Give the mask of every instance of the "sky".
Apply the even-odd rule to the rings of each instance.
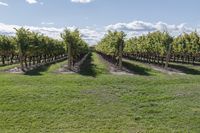
[[[0,0],[0,34],[14,35],[15,31],[13,28],[19,28],[23,26],[37,32],[40,32],[54,38],[59,39],[59,36],[65,27],[71,29],[79,28],[83,38],[91,45],[97,43],[103,36],[107,30],[113,30],[124,31],[127,35],[127,37],[138,36],[142,34],[159,30],[160,31],[168,31],[172,36],[178,35],[184,32],[198,31],[200,34],[200,0]]]

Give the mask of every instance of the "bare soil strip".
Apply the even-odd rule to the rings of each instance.
[[[177,74],[181,75],[185,75],[186,74],[178,70],[173,68],[169,68],[169,67],[166,69],[165,69],[162,67],[156,65],[150,64],[147,66],[151,66],[149,67],[155,70],[160,72],[169,74],[170,75]]]
[[[68,69],[68,64],[66,64],[62,66],[61,65],[61,69],[60,67],[59,69],[55,71],[55,73],[62,74],[71,74],[78,73],[80,71],[80,67],[84,62],[87,58],[89,54],[89,53],[85,55],[79,62],[75,63],[74,68],[72,71]]]
[[[15,67],[8,70],[5,70],[5,72],[10,73],[19,74],[23,74],[25,72],[23,71],[22,71],[21,67]]]
[[[61,61],[67,59],[67,57],[63,57],[63,58],[56,60],[53,61],[48,63],[42,63],[30,66],[31,67],[26,68],[25,67],[23,71],[19,65],[19,67],[15,67],[10,69],[4,70],[4,72],[16,74],[23,74],[27,72],[38,68],[39,67],[51,64]]]
[[[134,72],[131,71],[123,67],[122,69],[124,70],[119,70],[114,64],[104,59],[101,55],[97,54],[101,61],[106,64],[109,69],[109,71],[111,74],[118,75],[135,75]]]
[[[184,75],[186,74],[176,69],[168,67],[166,70],[164,67],[157,65],[151,64],[140,62],[141,63],[145,65],[145,66],[157,71],[159,71],[159,72],[171,75],[175,74]],[[130,60],[128,59],[123,59],[128,61]]]

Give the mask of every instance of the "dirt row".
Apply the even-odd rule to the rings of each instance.
[[[80,70],[81,63],[82,65],[87,58],[89,54],[89,53],[85,55],[79,62],[75,63],[73,70],[69,70],[68,68],[68,64],[66,64],[62,65],[59,69],[55,71],[55,73],[60,74],[69,74],[78,73]]]
[[[124,69],[120,70],[116,67],[116,65],[108,61],[101,56],[102,55],[97,54],[102,63],[106,64],[107,67],[110,73],[116,75],[138,75],[132,70],[130,70],[124,67],[122,68]],[[75,64],[74,69],[72,71],[68,70],[68,66],[67,63],[63,65],[57,70],[56,69],[55,73],[60,74],[69,74],[78,73],[80,71],[80,67],[84,62],[87,58],[89,54],[86,54],[81,60]],[[154,64],[142,63],[145,67],[152,69],[159,72],[171,75],[176,74],[184,75],[186,74],[180,71],[172,68],[165,69],[161,66],[155,65]],[[47,63],[40,63],[42,64],[32,66],[28,68],[23,71],[22,71],[20,67],[15,67],[10,69],[4,70],[3,71],[3,72],[12,73],[22,74],[28,71],[30,71],[39,67],[42,66],[58,62],[59,61],[66,59],[66,57],[61,59],[45,64]],[[125,59],[123,60],[125,61],[129,61],[131,60]]]
[[[110,73],[116,75],[134,75],[135,73],[129,70],[124,67],[123,66],[122,70],[118,69],[115,64],[112,63],[103,58],[101,55],[97,54],[100,59],[102,63],[105,63]]]
[[[135,72],[128,69],[124,67],[122,68],[124,69],[120,70],[112,63],[103,58],[102,56],[98,54],[98,55],[101,60],[101,61],[105,63],[109,69],[109,71],[111,74],[120,75],[133,75],[137,74]],[[175,74],[184,75],[186,74],[178,70],[171,68],[166,69],[161,66],[156,65],[152,64],[143,63],[144,66],[151,69],[156,70],[154,71],[159,71],[159,72],[171,75]],[[128,59],[124,59],[122,60],[127,60],[128,62]]]
[[[182,72],[173,68],[167,67],[169,68],[165,69],[163,67],[151,64],[144,64],[154,70],[164,73],[171,75],[175,74],[184,75],[186,74]]]
[[[20,66],[20,65],[16,67],[3,70],[3,72],[17,74],[23,74],[27,72],[38,68],[39,67],[51,64],[61,61],[67,59],[67,57],[62,57],[64,58],[61,58],[57,60],[52,61],[47,63],[42,63],[30,66],[28,68],[24,68],[23,71]]]

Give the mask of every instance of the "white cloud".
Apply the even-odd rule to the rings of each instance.
[[[71,2],[78,3],[89,3],[95,0],[71,0]]]
[[[23,26],[25,28],[30,29],[32,31],[41,33],[55,39],[61,39],[60,37],[60,33],[62,33],[64,29],[64,28],[47,27],[41,27],[27,26]],[[83,39],[88,43],[91,45],[96,44],[102,37],[104,33],[98,32],[95,30],[94,30],[87,28],[81,28],[83,29],[79,29]],[[0,23],[0,34],[8,35],[10,36],[14,36],[16,31],[15,30],[14,28],[18,29],[22,27],[22,26],[16,25],[10,25],[2,23]],[[76,27],[66,27],[71,30],[77,29],[76,28]]]
[[[100,31],[95,30],[97,29],[93,30],[95,29],[86,28],[84,29],[80,29],[81,35],[82,33],[82,38],[87,42],[92,45],[96,44],[97,42],[101,40],[101,39],[105,33],[106,32]]]
[[[26,2],[28,2],[30,4],[35,4],[39,2],[36,0],[26,0]]]
[[[8,6],[8,4],[3,2],[0,2],[0,6]]]
[[[95,44],[99,41],[100,41],[106,32],[106,30],[114,30],[123,31],[127,34],[127,38],[129,38],[135,36],[139,36],[151,32],[159,30],[160,31],[168,31],[171,35],[175,36],[179,35],[184,32],[190,33],[191,32],[196,30],[200,35],[200,27],[197,27],[196,29],[186,26],[186,24],[172,25],[163,22],[159,22],[155,23],[156,24],[140,21],[134,21],[130,23],[119,23],[111,25],[106,26],[106,28],[102,30],[97,27],[91,27],[81,28],[79,29],[83,39],[88,43],[91,45]],[[60,33],[63,32],[64,28],[65,27],[57,28],[53,27],[49,27],[49,26],[54,23],[49,23],[50,25],[47,27],[45,27],[46,23],[47,25],[49,24],[47,22],[43,22],[44,26],[43,27],[27,26],[22,26],[31,30],[32,31],[39,32],[50,37],[57,39],[61,39],[60,37]],[[13,36],[15,35],[15,31],[14,28],[21,28],[21,26],[17,25],[10,25],[2,23],[0,23],[0,34],[10,35]],[[78,27],[73,26],[71,27],[67,27],[68,29],[73,30],[77,28]]]
[[[25,28],[30,29],[32,31],[39,32],[50,37],[57,39],[59,39],[59,36],[63,29],[61,28],[45,27],[41,27],[27,26],[23,26]],[[22,27],[22,26],[16,25],[10,25],[2,23],[0,23],[0,34],[4,34],[13,36],[14,34],[15,36],[15,32],[16,32],[14,28],[18,29]]]
[[[129,31],[147,31],[145,30],[151,31],[156,29],[154,28],[153,24],[140,21],[134,21],[130,23],[118,23],[113,25],[109,25],[105,28],[108,30],[114,30]]]
[[[40,24],[45,25],[54,25],[54,23],[52,22],[43,22]]]
[[[118,24],[109,25],[104,28],[107,30],[112,30],[123,31],[129,35],[140,36],[138,35],[146,34],[150,32],[157,31],[164,31],[168,32],[173,36],[179,35],[183,33],[184,32],[189,33],[195,30],[196,29],[190,28],[192,27],[187,27],[185,23],[177,25],[171,25],[163,22],[159,22],[155,23],[156,24],[140,21],[132,21],[134,22],[126,23],[116,23]]]

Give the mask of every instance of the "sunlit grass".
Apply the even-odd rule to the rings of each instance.
[[[96,54],[92,54],[90,61],[86,65],[89,71],[87,75],[81,74],[58,74],[54,72],[67,62],[66,61],[51,65],[43,71],[39,70],[33,72],[41,74],[29,75],[0,73],[0,132],[5,133],[9,132],[14,133],[18,132],[22,133],[29,132],[51,132],[82,133],[121,133],[144,132],[160,133],[179,132],[192,132],[196,133],[200,132],[200,75],[174,75],[160,74],[148,68],[143,70],[151,74],[147,76],[138,74],[133,76],[123,75],[113,75],[109,74],[106,65],[100,60]],[[95,77],[91,72],[95,72]],[[135,65],[140,65],[139,63]]]

